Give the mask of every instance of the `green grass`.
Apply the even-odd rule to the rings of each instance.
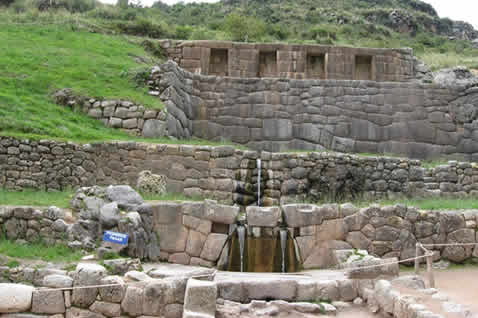
[[[423,160],[425,161],[421,161],[421,166],[424,168],[429,169],[434,168],[440,165],[444,165],[448,164],[448,160]]]
[[[67,208],[72,197],[74,193],[73,191],[53,192],[35,191],[31,190],[19,191],[11,191],[0,188],[0,205],[20,205],[43,206],[50,206],[54,205],[61,208]]]
[[[360,201],[354,202],[357,206],[364,207],[368,206],[374,203],[379,204],[384,206],[386,205],[403,204],[410,207],[412,206],[424,210],[455,210],[474,209],[478,209],[478,199],[457,199],[435,198],[429,199],[406,199],[388,200],[366,201]]]
[[[10,257],[21,259],[31,259],[55,262],[66,262],[79,261],[83,255],[82,255],[81,251],[75,250],[63,245],[48,245],[41,243],[37,243],[19,244],[2,238],[0,241],[0,253]],[[17,263],[10,262],[8,263],[13,265]]]
[[[136,84],[127,77],[121,75],[140,67],[134,60],[134,56],[147,56],[146,52],[140,47],[125,41],[123,37],[91,33],[80,30],[72,30],[72,25],[13,25],[3,24],[0,30],[0,43],[2,43],[2,54],[0,54],[0,125],[1,134],[21,137],[62,138],[72,140],[93,140],[130,139],[126,134],[106,128],[98,121],[55,104],[51,96],[56,90],[67,87],[73,89],[76,93],[93,97],[118,98],[131,100],[149,107],[158,108],[164,107],[158,98],[147,95],[146,88],[135,88]]]
[[[50,192],[29,190],[21,191],[12,191],[0,188],[0,205],[20,205],[43,206],[51,206],[53,205],[62,208],[68,208],[70,201],[75,193],[73,190],[69,190],[60,192]],[[187,197],[181,193],[167,193],[162,195],[152,194],[144,194],[143,192],[142,197],[147,201],[201,201],[205,199],[199,196],[191,197]]]
[[[168,193],[160,195],[156,194],[150,194],[142,193],[141,196],[142,196],[144,200],[149,201],[201,201],[205,199],[199,196],[188,197],[181,193]]]

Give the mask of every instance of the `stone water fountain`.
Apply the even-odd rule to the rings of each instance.
[[[239,223],[235,232],[231,238],[227,265],[224,269],[229,271],[246,272],[295,272],[299,270],[299,263],[294,242],[288,230],[284,225],[282,221],[281,209],[276,207],[267,208],[263,207],[250,206],[246,208],[246,220]]]

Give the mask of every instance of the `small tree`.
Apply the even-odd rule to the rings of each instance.
[[[265,35],[266,27],[265,22],[254,17],[248,16],[243,15],[238,13],[230,13],[225,19],[223,30],[229,34],[232,40],[237,41],[249,41],[258,40]]]
[[[117,4],[116,5],[121,8],[124,9],[128,8],[128,0],[117,0]]]
[[[0,6],[4,6],[8,7],[10,4],[14,2],[14,0],[0,0]]]

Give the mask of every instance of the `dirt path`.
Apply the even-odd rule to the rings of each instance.
[[[447,270],[437,270],[434,272],[435,276],[436,287],[439,291],[448,295],[451,300],[469,307],[474,313],[478,313],[478,267],[470,267],[470,268]]]

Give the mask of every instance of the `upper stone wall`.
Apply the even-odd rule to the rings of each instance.
[[[213,140],[227,139],[258,150],[279,151],[290,149],[322,150],[327,149],[344,152],[393,153],[415,158],[428,158],[445,157],[462,160],[476,160],[478,153],[477,139],[478,133],[478,88],[465,86],[443,86],[426,84],[339,80],[326,80],[308,79],[304,80],[269,78],[237,78],[199,75],[183,70],[175,62],[169,62],[155,69],[150,82],[152,90],[160,92],[171,114],[187,114],[181,122],[183,126],[190,126],[193,136]]]
[[[164,40],[160,43],[166,51],[169,59],[174,60],[183,68],[193,73],[199,74],[248,78],[262,77],[302,79],[372,80],[377,81],[407,81],[415,77],[414,62],[412,51],[407,49],[382,49],[339,47],[334,46],[244,43],[221,41],[178,41]]]

